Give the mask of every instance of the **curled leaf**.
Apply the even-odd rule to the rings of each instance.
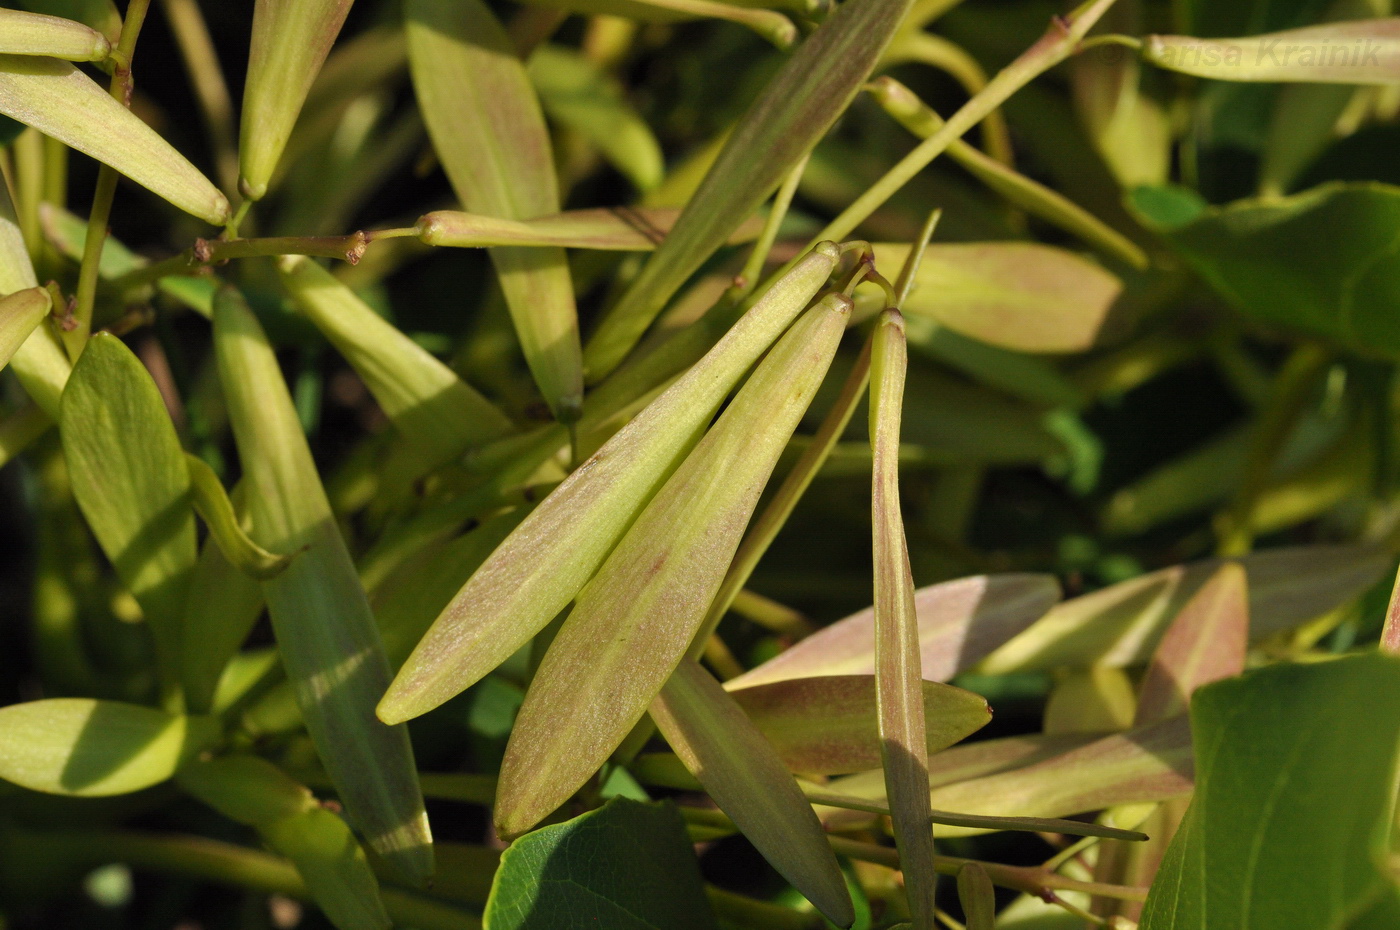
[[[22,290],[0,297],[0,369],[4,368],[48,313],[51,305],[51,299],[47,289],[35,287]]]
[[[187,455],[186,459],[195,508],[209,529],[211,536],[229,561],[236,567],[259,579],[274,577],[286,567],[292,556],[274,554],[262,548],[247,535],[221,482],[210,466],[199,458]]]

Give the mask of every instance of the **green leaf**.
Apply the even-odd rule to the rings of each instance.
[[[239,145],[240,167],[240,187],[244,195],[256,201],[265,195],[301,109],[316,76],[338,34],[353,0],[257,0],[254,11],[250,56],[243,99]]]
[[[0,112],[97,159],[183,210],[214,225],[223,225],[230,217],[228,200],[205,176],[150,127],[70,62],[53,59],[6,55],[0,56]]]
[[[739,688],[727,682],[726,689],[794,773],[841,774],[879,768],[881,760],[875,680],[870,674],[798,678]],[[924,711],[926,752],[931,755],[957,743],[985,725],[992,717],[985,699],[966,690],[923,680],[921,686]]]
[[[217,541],[211,538],[205,541],[190,582],[190,593],[182,627],[184,642],[198,646],[182,650],[180,671],[186,704],[192,711],[207,712],[214,706],[224,673],[262,614],[265,602],[261,583],[252,575],[229,562]],[[239,507],[240,523],[246,508]]]
[[[820,385],[845,329],[852,302],[842,294],[832,294],[802,316],[764,359],[712,428],[648,504],[580,595],[541,663],[518,716],[502,766],[494,818],[502,836],[519,835],[564,803],[606,760],[642,716],[695,638],[778,458]]]
[[[425,713],[476,682],[512,655],[560,612],[589,580],[638,513],[692,447],[730,390],[798,315],[829,277],[839,253],[831,244],[812,253],[778,284],[693,367],[569,476],[484,563],[441,614],[401,670],[378,708],[382,719],[396,723]]]
[[[924,680],[945,682],[969,668],[1045,614],[1060,600],[1060,587],[1054,578],[1048,575],[1010,574],[971,577],[916,590],[914,604],[918,620]],[[874,674],[873,609],[866,609],[820,630],[729,683],[730,688],[746,688],[766,683],[820,676]]]
[[[515,429],[505,414],[432,355],[384,319],[321,266],[304,256],[286,256],[279,261],[282,282],[298,308],[335,346],[362,378],[385,414],[412,445],[424,473],[472,448],[502,437]]]
[[[373,705],[389,683],[389,670],[369,606],[320,481],[290,395],[266,335],[237,292],[225,288],[216,299],[214,340],[221,380],[243,468],[253,538],[273,552],[298,553],[286,570],[263,584],[275,636],[307,728],[349,814],[375,850],[409,878],[420,883],[432,873],[431,840],[406,728],[386,726],[374,718]]]
[[[651,706],[652,718],[686,767],[768,861],[836,925],[849,928],[855,918],[852,902],[839,868],[816,815],[773,748],[716,680],[691,658],[684,659]]]
[[[998,347],[1025,352],[1074,352],[1090,348],[1123,287],[1119,279],[1099,266],[1072,253],[1036,243],[1000,242],[992,243],[930,245],[925,251],[913,288],[900,310],[910,317],[926,317],[961,334]],[[881,244],[875,247],[878,267],[899,267],[908,259],[909,245]]]
[[[72,369],[68,356],[52,330],[41,320],[25,341],[14,351],[9,364],[26,392],[51,419],[58,420],[61,395]],[[0,179],[0,297],[38,286],[38,281],[17,220],[7,181]]]
[[[51,305],[51,300],[47,289],[34,287],[18,291],[6,296],[0,296],[0,369],[3,369],[48,313]]]
[[[197,554],[189,474],[179,440],[155,382],[137,357],[115,336],[101,332],[90,339],[63,394],[59,428],[77,500],[98,541],[122,581],[141,606],[155,641],[160,674],[170,681],[177,675],[182,647],[180,625],[185,610]]]
[[[319,807],[312,792],[266,759],[243,753],[190,762],[180,769],[177,779],[181,787],[225,816],[241,824],[261,828],[283,819]]]
[[[995,892],[993,885],[985,870],[978,863],[970,862],[963,866],[958,873],[957,880],[959,899],[964,911],[966,922],[966,930],[994,930],[996,909]]]
[[[21,0],[16,5],[30,11],[83,23],[104,35],[114,46],[118,41],[122,24],[122,18],[113,0]]]
[[[1134,194],[1133,205],[1187,263],[1236,308],[1263,323],[1320,336],[1359,352],[1400,357],[1400,340],[1388,310],[1400,293],[1400,255],[1394,251],[1394,230],[1400,223],[1400,188],[1379,184],[1329,184],[1289,198],[1243,201],[1207,210],[1189,222],[1166,216],[1147,199],[1155,195],[1145,191]],[[1318,234],[1335,230],[1346,234]]]
[[[715,925],[682,819],[670,803],[644,803],[616,797],[601,808],[561,824],[542,828],[517,841],[503,853],[484,918],[492,930],[570,930],[588,925],[618,930],[711,930]]]
[[[1188,36],[1154,35],[1144,38],[1143,54],[1146,60],[1164,69],[1223,81],[1332,83],[1345,84],[1382,84],[1400,82],[1400,17],[1331,23],[1242,38],[1204,39]]]
[[[1065,602],[985,659],[978,670],[990,674],[1047,670],[1062,666],[1103,664],[1121,667],[1147,661],[1172,619],[1222,564],[1213,560],[1160,570]],[[1240,559],[1249,579],[1251,638],[1256,641],[1298,626],[1357,597],[1393,568],[1389,553],[1362,545],[1344,546],[1319,545],[1264,551]]]
[[[232,503],[220,480],[211,467],[199,458],[187,455],[185,459],[189,473],[194,506],[210,531],[210,535],[228,561],[241,570],[259,579],[273,577],[285,569],[293,556],[274,554],[262,548],[248,536]]]
[[[907,0],[853,0],[840,6],[792,54],[741,118],[671,232],[619,300],[605,316],[586,347],[585,363],[590,381],[600,380],[618,366],[679,288],[775,190],[800,158],[807,154],[846,109],[883,52],[911,3]]]
[[[787,17],[767,9],[751,9],[749,4],[727,0],[528,0],[532,4],[581,14],[617,17],[641,22],[670,23],[705,18],[725,20],[746,26],[780,48],[788,48],[797,37],[797,29]]]
[[[560,212],[560,201],[552,152],[540,106],[525,69],[504,29],[482,0],[406,0],[405,12],[411,70],[417,97],[435,148],[459,200],[471,212],[520,221]],[[583,393],[581,352],[573,287],[565,255],[561,249],[502,247],[491,252],[518,337],[534,378],[555,416],[566,421],[576,420]]]
[[[0,777],[30,789],[53,794],[94,797],[130,793],[155,785],[171,777],[183,762],[213,745],[220,737],[218,724],[213,718],[180,715],[120,702],[73,698],[56,698],[0,707]]]
[[[1199,748],[1200,768],[1191,809],[1166,858],[1143,911],[1143,930],[1209,930],[1246,927],[1343,927],[1360,912],[1396,894],[1388,865],[1397,773],[1400,769],[1400,661],[1375,653],[1315,664],[1275,666],[1203,688],[1192,701],[1192,726]]]
[[[309,894],[338,930],[387,930],[393,924],[380,895],[379,881],[372,870],[367,855],[343,818],[329,809],[314,807],[267,824],[260,830],[270,848],[290,859],[305,882]]]
[[[536,49],[530,57],[528,72],[546,112],[552,119],[586,137],[639,191],[646,192],[659,184],[665,171],[661,147],[650,129],[625,98],[622,87],[588,58],[570,48],[546,44]]]
[[[83,24],[53,16],[0,9],[0,53],[51,57],[73,61],[100,61],[108,57],[112,48],[106,37]]]
[[[429,245],[459,247],[485,247],[511,245],[625,251],[650,251],[655,249],[673,227],[680,211],[667,208],[614,207],[578,210],[523,220],[512,220],[454,211],[435,211],[422,217],[415,228],[420,239]],[[729,243],[741,243],[757,238],[763,221],[756,217],[739,227],[731,237]]]

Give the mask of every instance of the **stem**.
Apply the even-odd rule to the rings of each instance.
[[[730,300],[737,302],[748,296],[758,284],[762,270],[777,238],[782,222],[786,217],[810,158],[810,151],[800,158],[785,178],[776,194],[765,224],[728,296]]]
[[[64,333],[64,340],[70,357],[75,360],[81,353],[90,334],[102,252],[106,239],[118,175],[115,170],[103,164],[99,170],[87,231],[76,291],[73,329]],[[114,63],[112,80],[109,88],[112,96],[129,108],[132,89],[131,63],[137,41],[149,8],[150,0],[131,0],[124,17],[119,41],[111,56]]]
[[[195,246],[171,258],[135,269],[115,279],[114,283],[120,288],[130,289],[142,286],[165,277],[197,274],[209,265],[236,258],[300,255],[335,258],[356,264],[363,255],[370,240],[368,234],[357,232],[346,236],[308,237],[268,237],[264,238],[197,240]]]
[[[820,930],[828,925],[823,917],[814,911],[804,912],[741,895],[707,884],[705,892],[716,915],[726,923],[754,930]]]

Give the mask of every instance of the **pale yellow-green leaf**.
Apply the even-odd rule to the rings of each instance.
[[[29,11],[58,17],[82,23],[101,33],[114,46],[118,41],[122,25],[122,18],[113,0],[21,0],[15,5]]]
[[[421,455],[423,471],[514,430],[509,418],[450,369],[373,310],[331,274],[306,256],[287,256],[279,261],[282,283],[300,311],[328,338],[362,378],[385,414]]]
[[[436,211],[421,218],[416,228],[421,240],[434,246],[485,247],[510,245],[626,251],[649,251],[655,249],[670,231],[680,211],[668,208],[613,207],[579,210],[525,220],[512,220],[454,211]],[[735,244],[756,239],[763,221],[756,217],[738,227],[729,242]]]
[[[504,29],[482,0],[407,0],[404,11],[415,91],[432,141],[460,202],[471,212],[512,220],[525,220],[560,212],[559,193],[552,152],[539,101]],[[573,287],[565,254],[561,249],[500,247],[491,252],[515,329],[533,376],[556,418],[576,419],[583,392],[581,349]]]
[[[381,718],[395,723],[423,714],[476,682],[513,654],[560,612],[588,581],[640,510],[682,460],[731,389],[806,306],[834,269],[839,250],[829,244],[814,251],[775,287],[696,364],[571,475],[506,540],[461,589],[411,655],[378,708]]]
[[[583,14],[617,17],[643,22],[670,23],[702,18],[711,18],[730,21],[747,27],[780,48],[788,48],[797,37],[797,28],[786,16],[768,9],[749,9],[749,5],[721,0],[527,0],[532,4]]]
[[[1252,82],[1290,82],[1356,84],[1400,84],[1400,17],[1388,18],[1339,22],[1241,38],[1201,38],[1171,35],[1151,35],[1144,40],[1144,57],[1150,62],[1165,69],[1217,80]]]
[[[186,462],[189,473],[194,506],[209,530],[211,537],[234,566],[256,578],[270,578],[283,571],[293,556],[271,553],[261,547],[249,537],[242,526],[233,504],[218,477],[209,465],[197,457],[186,455]]]
[[[25,390],[50,418],[58,420],[61,395],[72,369],[70,360],[52,329],[41,319],[29,336],[13,353],[9,365]],[[0,297],[38,286],[38,281],[20,229],[6,179],[0,176]]]
[[[3,369],[48,313],[51,305],[51,299],[46,289],[35,287],[0,296],[0,369]]]
[[[203,760],[191,761],[181,768],[175,777],[182,788],[236,822],[255,827],[264,827],[276,821],[318,807],[310,790],[265,759],[244,752]]]
[[[240,185],[245,196],[255,200],[264,197],[310,87],[337,36],[353,0],[257,0],[254,10],[249,62],[243,99],[239,145]]]
[[[84,24],[54,16],[0,8],[0,53],[36,56],[45,56],[73,61],[101,61],[111,53],[111,46],[106,37]]]
[[[433,872],[431,840],[406,728],[384,725],[374,717],[374,704],[389,682],[389,669],[368,603],[329,505],[289,393],[266,334],[236,292],[224,290],[215,301],[215,344],[221,380],[243,468],[253,538],[270,551],[297,554],[285,571],[263,583],[274,632],[308,730],[348,812],[374,849],[411,880],[422,882]]]
[[[715,424],[645,508],[577,598],[576,605],[555,636],[527,692],[503,760],[494,817],[503,837],[521,834],[556,809],[596,771],[630,731],[685,654],[706,615],[771,472],[824,377],[849,318],[850,298],[832,293],[800,318],[765,358]]]
[[[1133,723],[1136,707],[1134,689],[1126,673],[1120,667],[1094,666],[1088,669],[1069,670],[1060,674],[1047,701],[1042,729],[1046,735],[1111,732],[1125,730]]]
[[[270,848],[290,859],[305,882],[309,894],[338,930],[388,930],[392,923],[380,894],[379,881],[372,870],[367,856],[345,820],[331,810],[315,807],[262,826],[261,832]]]
[[[211,538],[205,541],[190,582],[190,592],[182,628],[183,641],[198,644],[198,648],[182,649],[180,671],[186,705],[192,712],[203,712],[218,707],[217,696],[226,685],[225,674],[263,611],[264,599],[261,583],[249,573],[233,565],[215,540]]]
[[[966,930],[994,930],[996,915],[995,891],[989,876],[979,863],[970,862],[962,866],[958,873],[957,880],[959,899],[964,912]]]
[[[0,112],[106,164],[181,209],[212,224],[221,225],[229,219],[229,203],[222,193],[196,168],[156,132],[71,63],[54,59],[0,54]]]
[[[837,926],[850,927],[855,915],[846,886],[817,817],[770,744],[710,674],[688,657],[682,661],[652,706],[652,715],[664,737],[715,801],[770,863]]]
[[[169,681],[176,679],[182,645],[180,628],[197,555],[189,473],[179,439],[156,384],[138,358],[115,336],[101,332],[90,339],[63,394],[59,421],[60,433],[77,500],[98,541],[122,581],[141,606],[155,641],[160,674]]]
[[[55,698],[0,707],[0,778],[45,793],[93,797],[130,793],[155,785],[171,777],[183,762],[212,745],[219,737],[219,726],[213,718],[180,715],[126,703],[78,698]]]

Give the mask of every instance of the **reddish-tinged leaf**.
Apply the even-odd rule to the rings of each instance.
[[[422,217],[415,228],[421,241],[436,246],[465,247],[522,246],[545,247],[549,246],[610,251],[652,251],[661,243],[674,225],[681,211],[667,208],[612,207],[579,210],[522,220],[508,219],[454,211],[435,211]],[[737,228],[728,240],[732,245],[753,240],[762,229],[762,219],[754,217]]]

